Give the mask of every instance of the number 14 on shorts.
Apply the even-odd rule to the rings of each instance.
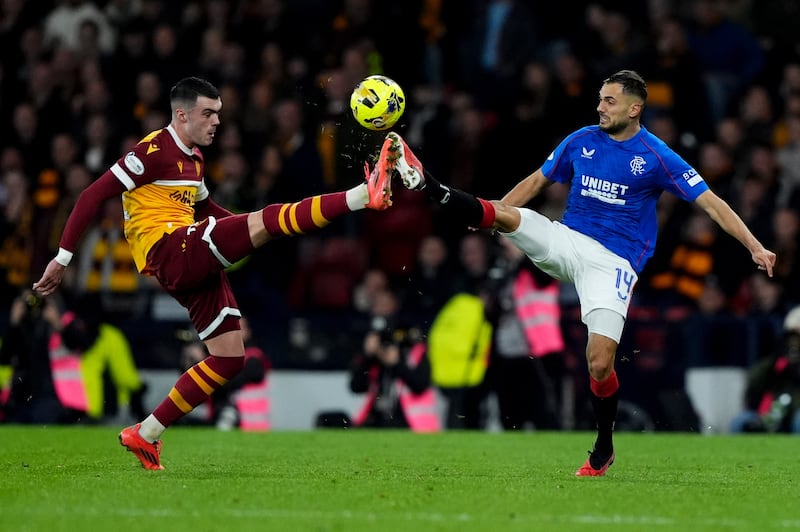
[[[616,282],[617,294],[621,301],[626,301],[632,290],[636,277],[633,273],[616,267]]]

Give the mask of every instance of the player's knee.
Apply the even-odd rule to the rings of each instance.
[[[501,231],[507,233],[514,232],[519,226],[521,222],[521,217],[518,209],[512,206],[507,205],[494,199],[491,203],[495,210],[494,226]]]
[[[602,381],[609,377],[614,370],[613,357],[594,357],[590,356],[588,362],[588,370],[591,377],[598,381]]]

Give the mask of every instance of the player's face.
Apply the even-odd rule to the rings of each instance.
[[[208,146],[213,142],[217,126],[220,124],[219,113],[222,106],[221,98],[213,99],[203,96],[199,96],[193,108],[185,112],[185,132],[193,145],[204,146]]]
[[[601,87],[597,109],[599,116],[599,125],[600,129],[613,136],[624,131],[634,123],[638,117],[641,108],[641,104],[634,96],[624,93],[621,84],[617,83],[605,84]]]

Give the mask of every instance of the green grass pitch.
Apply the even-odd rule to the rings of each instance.
[[[165,434],[162,461],[167,470],[158,472],[142,470],[134,456],[118,445],[116,427],[38,427],[0,426],[0,531],[250,531],[475,531],[729,531],[800,530],[800,492],[797,453],[799,440],[790,436],[714,436],[618,433],[616,437],[617,461],[604,478],[574,478],[574,471],[584,460],[595,435],[581,432],[545,433],[448,432],[429,436],[400,431],[331,430],[264,433],[221,432],[206,428],[174,427]]]

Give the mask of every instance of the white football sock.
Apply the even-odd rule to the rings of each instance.
[[[140,423],[139,434],[148,442],[152,443],[158,440],[163,432],[166,430],[166,427],[159,422],[151,413],[145,420]]]
[[[362,183],[346,191],[346,201],[348,208],[352,211],[362,210],[369,201],[369,195],[366,183]]]

